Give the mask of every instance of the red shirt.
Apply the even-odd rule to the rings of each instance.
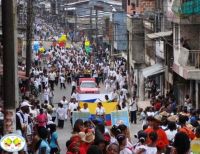
[[[189,129],[187,127],[183,127],[179,129],[179,132],[183,132],[184,133],[192,140],[195,138],[195,134]]]
[[[156,146],[162,149],[163,148],[167,147],[169,144],[169,142],[167,138],[166,134],[164,130],[160,128],[156,130],[154,130],[154,129],[150,127],[151,128],[147,128],[145,131],[148,135],[152,132],[156,132],[158,136],[158,139],[156,143]],[[149,143],[151,142],[149,138],[147,138],[147,144],[151,144]],[[163,145],[162,146],[162,147],[159,146]]]
[[[38,124],[39,127],[46,127],[47,121],[47,116],[44,112],[43,114],[39,114],[36,118],[36,120]]]
[[[79,148],[80,152],[80,154],[87,154],[88,149],[90,146],[90,144],[88,143],[81,143]]]
[[[160,102],[156,102],[154,105],[154,109],[157,111],[159,111],[161,107],[161,103]]]

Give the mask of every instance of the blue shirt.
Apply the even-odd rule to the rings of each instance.
[[[56,142],[58,138],[58,133],[57,132],[53,132],[52,136],[51,134],[50,147],[53,148],[57,148],[57,146]]]
[[[46,150],[45,154],[50,154],[50,147],[47,141],[46,140],[42,140],[40,144],[39,151],[39,153],[37,154],[41,154],[41,150],[44,148],[46,148]]]

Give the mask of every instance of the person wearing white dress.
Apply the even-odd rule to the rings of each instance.
[[[69,104],[65,96],[63,96],[63,98],[60,102],[62,105],[63,103],[63,108],[67,110],[65,111],[67,111],[69,106]],[[67,112],[66,112],[65,119],[69,118],[68,117],[68,116]]]
[[[88,114],[89,110],[88,105],[87,103],[84,103],[83,106],[84,107],[79,110],[82,112],[87,112]]]
[[[104,109],[102,104],[100,101],[97,105],[96,112],[96,117],[101,118],[103,121],[105,118],[105,109]]]
[[[45,100],[49,102],[49,98],[50,90],[48,87],[45,87],[43,97],[44,95],[44,102]]]

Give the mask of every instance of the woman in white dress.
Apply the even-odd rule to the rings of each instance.
[[[48,87],[45,87],[43,95],[44,99],[45,102],[45,100],[48,101],[49,104],[49,100],[50,90]]]
[[[103,120],[104,122],[105,118],[105,109],[104,109],[102,104],[100,101],[97,105],[96,112],[96,118],[99,118]]]

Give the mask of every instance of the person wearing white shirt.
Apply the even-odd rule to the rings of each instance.
[[[66,110],[67,112],[69,105],[69,104],[65,96],[63,96],[63,98],[60,102],[62,105],[63,103],[63,106]],[[66,111],[65,119],[69,118],[68,117],[67,113]]]
[[[121,92],[122,91],[124,96],[126,96],[128,92],[128,91],[124,86],[121,88]]]
[[[56,74],[55,72],[51,71],[49,75],[49,82],[51,86],[51,89],[54,90],[54,86]]]
[[[102,104],[100,101],[97,105],[96,112],[96,116],[103,119],[104,121],[105,117],[104,118],[105,115],[105,109],[104,109]]]
[[[63,128],[64,127],[64,123],[66,112],[67,112],[66,109],[63,108],[63,104],[59,103],[59,106],[56,112],[57,114],[58,122],[58,126],[59,128]]]
[[[86,103],[84,103],[83,106],[84,107],[79,110],[82,112],[89,112],[88,104]]]
[[[39,91],[39,84],[37,80],[38,79],[34,79],[34,86],[37,91]]]
[[[72,126],[72,116],[73,112],[77,110],[78,106],[78,103],[76,103],[75,99],[72,99],[69,104],[68,113],[69,116],[70,114],[70,120]]]
[[[76,82],[73,78],[71,85],[72,85],[72,89],[71,94],[72,95],[76,89]]]
[[[124,96],[122,91],[120,91],[120,94],[117,101],[118,101],[119,105],[122,106],[122,103],[125,97],[126,96]]]
[[[48,86],[48,77],[46,76],[44,76],[44,80],[43,78],[44,84],[47,88]]]
[[[118,95],[116,91],[116,90],[115,88],[111,94],[111,101],[117,101],[118,97]]]
[[[79,95],[76,91],[75,89],[74,92],[72,94],[71,98],[73,98],[77,100],[80,100]]]
[[[38,83],[39,91],[41,94],[41,87],[42,89],[41,84],[41,77],[37,77],[36,80]]]
[[[47,112],[47,123],[51,121],[52,121],[52,116],[50,112]]]
[[[66,89],[65,84],[65,78],[62,74],[62,76],[60,76],[60,88],[61,90],[63,86],[64,89]]]
[[[64,105],[62,106],[66,109],[68,109],[68,105],[69,105],[67,100],[65,96],[63,96],[62,100],[59,102]]]
[[[170,122],[172,121],[168,122],[168,128],[165,132],[169,141],[172,142],[173,142],[175,136],[177,132],[177,130],[176,123],[174,122]]]
[[[45,100],[49,102],[49,98],[50,90],[48,87],[45,87],[43,95],[44,99],[45,102]]]
[[[136,125],[137,121],[136,113],[137,109],[137,105],[135,95],[133,98],[129,100],[129,104],[130,116],[130,120],[132,124],[133,122],[133,120]]]
[[[110,83],[110,79],[108,77],[107,80],[106,78],[104,82],[105,86],[106,92],[109,92],[111,86]]]
[[[74,111],[77,110],[78,105],[79,104],[74,101],[73,101],[69,103],[69,107],[68,110],[70,114]]]
[[[37,110],[33,104],[29,109],[30,109],[30,114],[33,119],[35,119],[38,114]]]

